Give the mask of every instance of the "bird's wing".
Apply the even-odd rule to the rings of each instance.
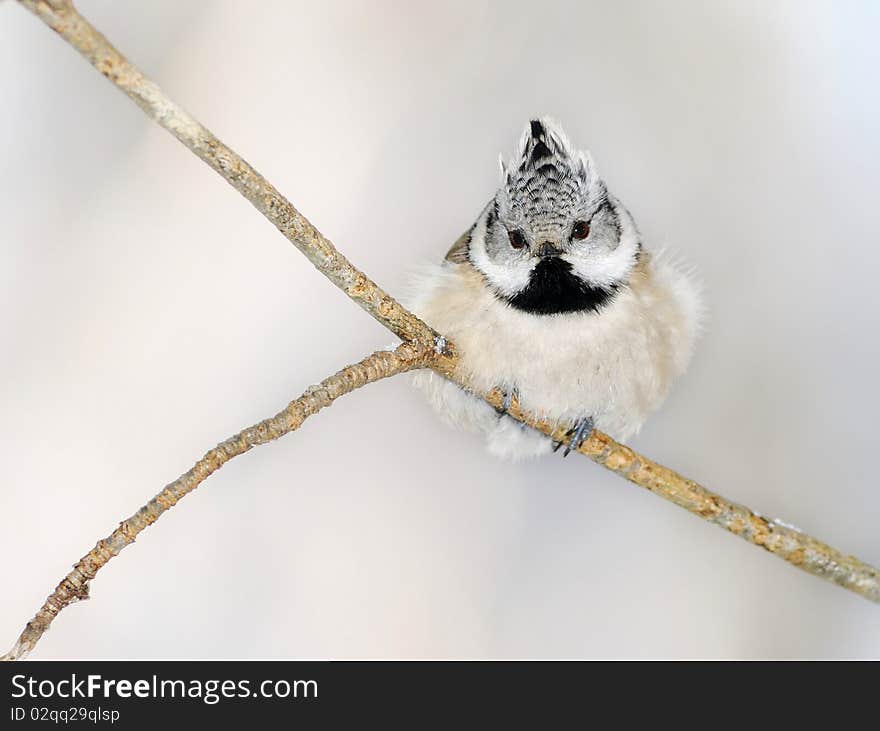
[[[462,234],[449,250],[445,256],[445,260],[454,263],[468,263],[468,248],[470,243],[472,227]]]

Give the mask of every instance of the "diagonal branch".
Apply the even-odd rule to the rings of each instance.
[[[172,482],[135,513],[124,521],[107,537],[98,541],[94,548],[79,560],[59,584],[25,628],[14,646],[1,660],[20,660],[31,651],[55,618],[64,608],[89,596],[89,584],[101,568],[135,540],[138,534],[157,520],[168,510],[231,459],[255,447],[277,439],[299,428],[306,419],[331,404],[341,396],[373,382],[426,365],[432,356],[432,349],[405,343],[393,351],[377,351],[356,364],[347,367],[308,390],[277,414],[241,431],[210,450],[187,472]]]
[[[697,483],[617,442],[607,435],[596,430],[578,451],[598,464],[658,496],[762,548],[805,571],[856,593],[876,603],[880,603],[880,570],[840,551],[777,519],[768,519],[747,507],[728,500]],[[548,435],[555,441],[568,441],[568,428],[536,419],[514,405],[510,410],[511,415]],[[503,394],[496,390],[486,395],[486,400],[498,409],[502,406]]]
[[[69,0],[19,0],[23,5],[32,11],[74,47],[99,71],[134,101],[152,119],[157,122],[224,178],[255,207],[328,278],[374,317],[403,340],[424,342],[433,340],[437,334],[352,265],[291,203],[246,161],[225,145],[130,63],[86,20],[77,12]]]
[[[160,124],[228,181],[291,241],[327,277],[383,325],[421,352],[424,360],[385,374],[427,366],[463,387],[467,387],[456,368],[455,346],[402,306],[353,265],[259,173],[163,93],[161,89],[129,63],[73,6],[71,0],[19,0],[65,39],[95,67],[139,105],[151,119]],[[819,577],[830,581],[880,604],[880,571],[778,521],[770,520],[719,495],[620,444],[596,430],[578,451],[624,478]],[[32,622],[8,658],[14,659],[29,650],[62,607],[79,598],[92,575],[92,563],[106,550],[107,538],[78,565],[62,582]],[[509,415],[559,441],[567,441],[566,429],[526,414],[514,402]],[[499,409],[503,403],[500,391],[474,394]],[[27,633],[42,616],[48,619],[39,631]]]

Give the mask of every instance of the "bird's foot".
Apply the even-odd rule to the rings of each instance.
[[[563,453],[564,458],[573,450],[578,450],[583,443],[588,439],[594,428],[594,422],[592,417],[585,417],[574,422],[574,424],[567,434],[569,441]],[[554,442],[553,451],[557,452],[564,442]]]
[[[501,385],[498,389],[502,391],[503,395],[501,407],[496,409],[497,413],[502,416],[507,414],[514,400],[519,400],[519,393],[515,386],[508,388]]]

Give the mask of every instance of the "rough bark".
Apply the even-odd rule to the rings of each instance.
[[[61,581],[36,614],[28,623],[13,647],[1,660],[16,660],[24,657],[32,650],[58,614],[69,605],[88,598],[90,583],[100,569],[135,540],[138,535],[227,462],[255,447],[277,439],[299,428],[306,419],[332,404],[339,397],[373,382],[423,366],[428,363],[432,354],[432,349],[405,343],[393,351],[379,351],[327,378],[319,384],[308,389],[279,413],[241,431],[210,450],[187,472],[172,482],[130,517],[122,521],[110,535],[98,541],[94,548],[81,558]]]

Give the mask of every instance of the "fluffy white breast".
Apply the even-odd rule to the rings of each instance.
[[[698,289],[687,275],[670,263],[644,254],[629,282],[602,311],[538,316],[515,309],[493,295],[481,274],[468,264],[445,263],[428,269],[416,285],[417,294],[408,302],[413,311],[454,342],[460,351],[460,374],[474,389],[487,390],[497,386],[517,388],[523,407],[547,418],[569,421],[592,415],[596,427],[622,440],[634,434],[667,394],[673,379],[685,369],[692,353],[700,311]],[[499,421],[493,411],[469,404],[467,414],[448,383],[437,377],[420,375],[415,378],[438,409],[451,421],[492,433]]]

